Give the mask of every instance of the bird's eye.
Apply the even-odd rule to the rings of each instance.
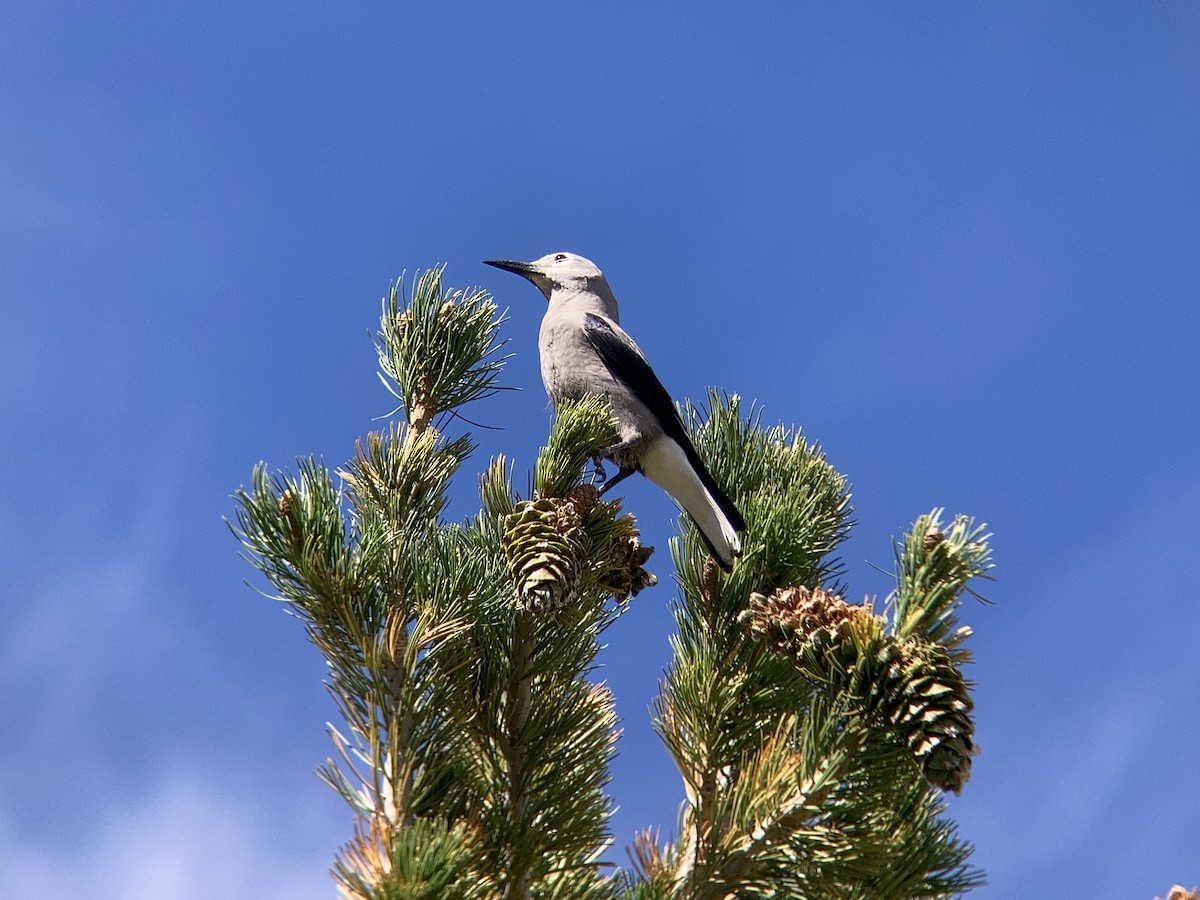
[[[560,254],[556,254],[555,259],[556,262],[561,262],[566,260],[567,258],[566,254],[562,253],[558,253]]]

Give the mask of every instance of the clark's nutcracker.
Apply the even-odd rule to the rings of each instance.
[[[620,327],[616,301],[601,271],[590,261],[573,253],[557,252],[528,263],[502,260],[484,261],[489,265],[519,274],[533,283],[550,302],[540,328],[539,344],[542,379],[553,405],[590,394],[603,396],[610,405],[618,430],[619,442],[598,452],[598,457],[611,459],[620,470],[605,486],[606,490],[637,470],[663,489],[689,514],[717,562],[728,571],[742,549],[740,534],[746,527],[744,519],[702,462],[670,397],[637,345]]]

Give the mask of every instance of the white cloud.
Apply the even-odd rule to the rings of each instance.
[[[327,822],[322,830],[320,811],[293,807],[281,822],[268,809],[281,806],[277,798],[264,805],[263,799],[213,790],[216,778],[201,780],[193,773],[177,771],[164,776],[146,795],[109,805],[97,829],[75,846],[54,848],[29,844],[14,822],[0,825],[0,857],[6,861],[0,873],[0,895],[12,899],[39,897],[138,900],[212,900],[216,898],[329,898],[334,891],[327,867],[339,840]]]
[[[296,760],[284,751],[275,760],[261,756],[264,740],[290,747],[288,734],[271,735],[271,724],[259,728],[249,746],[237,743],[237,733],[257,710],[245,685],[220,677],[197,683],[197,675],[214,669],[213,636],[197,634],[187,611],[203,601],[190,586],[171,582],[166,561],[180,530],[178,499],[194,434],[185,421],[160,429],[158,446],[148,446],[142,498],[130,497],[127,515],[118,522],[92,509],[104,507],[102,499],[80,490],[62,512],[63,530],[52,537],[0,525],[10,538],[0,562],[7,571],[6,624],[0,631],[0,677],[6,685],[0,704],[6,734],[0,744],[0,898],[154,898],[331,897],[334,888],[326,870],[340,842],[350,835],[350,816],[314,777],[290,792],[279,784],[295,776]],[[157,720],[161,703],[177,704],[174,717]],[[222,723],[229,735],[212,737],[213,723]],[[179,723],[190,721],[197,732],[180,731]]]

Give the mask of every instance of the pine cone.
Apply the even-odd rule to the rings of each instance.
[[[904,642],[888,642],[877,661],[881,664],[873,693],[876,698],[875,709],[895,728],[914,754],[928,781],[938,788],[958,793],[969,777],[973,757],[977,751],[972,739],[974,725],[971,715],[973,703],[962,675],[941,646],[923,641],[912,640]]]
[[[700,597],[705,604],[711,604],[716,595],[721,570],[714,558],[710,554],[704,561],[701,575],[700,590]]]
[[[297,508],[299,497],[297,491],[290,486],[281,493],[279,500],[279,510],[282,517],[287,524],[289,536],[294,544],[299,545],[303,543],[303,535],[300,525],[299,514]]]
[[[935,525],[929,525],[923,536],[922,541],[923,550],[927,554],[931,552],[940,544],[945,540],[945,534]]]
[[[393,319],[392,326],[395,337],[398,341],[403,339],[411,323],[412,319],[411,310],[406,309]]]
[[[640,544],[640,536],[635,527],[631,526],[629,532],[616,539],[613,555],[616,564],[600,579],[602,587],[610,593],[620,604],[635,596],[644,588],[658,584],[657,576],[647,571],[644,566],[654,551],[654,547],[645,547]]]
[[[973,740],[972,702],[965,681],[943,646],[919,640],[899,642],[883,633],[881,620],[864,605],[853,605],[823,589],[798,586],[778,590],[768,596],[757,592],[750,595],[749,607],[738,616],[755,640],[767,640],[775,652],[790,658],[800,671],[817,681],[841,681],[843,687],[865,699],[867,712],[883,719],[906,742],[931,785],[957,793],[969,777],[973,755],[977,752]]]
[[[586,537],[575,503],[559,498],[544,498],[519,502],[515,511],[505,518],[501,539],[509,569],[520,602],[527,611],[537,613],[553,612],[561,608],[571,594],[579,576]]]
[[[749,628],[752,638],[759,641],[768,639],[774,652],[791,657],[802,668],[819,677],[825,677],[827,667],[819,660],[825,651],[844,645],[853,653],[852,628],[862,617],[874,615],[865,606],[848,604],[840,597],[820,587],[793,586],[779,589],[768,596],[757,592],[750,594],[748,609],[739,614],[739,621]]]
[[[581,484],[567,492],[564,499],[573,505],[581,523],[586,522],[600,502],[600,491],[593,484]]]

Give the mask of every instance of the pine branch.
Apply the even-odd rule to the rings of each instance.
[[[579,401],[560,404],[551,433],[546,445],[538,455],[532,492],[535,497],[562,497],[579,485],[581,472],[599,449],[614,444],[618,437],[608,405],[601,397],[589,396]]]
[[[508,357],[499,355],[503,342],[496,341],[496,334],[504,319],[486,291],[477,288],[466,291],[444,291],[442,284],[443,265],[419,274],[407,298],[403,276],[392,285],[385,300],[376,344],[385,384],[401,402],[409,424],[418,434],[439,414],[500,391],[495,381]]]
[[[786,716],[793,716],[810,690],[803,678],[749,641],[736,621],[748,593],[779,578],[818,581],[840,572],[840,564],[827,555],[846,534],[848,503],[845,480],[794,433],[783,428],[761,429],[757,413],[743,420],[738,399],[711,395],[711,417],[701,425],[697,411],[689,409],[686,416],[702,456],[711,463],[717,481],[734,488],[733,496],[752,528],[744,537],[745,555],[729,576],[707,563],[708,553],[689,525],[684,525],[683,541],[672,545],[683,593],[675,611],[680,632],[674,643],[676,656],[655,708],[655,725],[682,773],[688,800],[677,858],[676,894],[688,897],[712,881],[742,847],[750,828],[739,796],[745,771],[764,764],[762,754]]]
[[[494,886],[485,878],[464,879],[461,874],[472,866],[477,850],[474,833],[463,823],[451,826],[435,820],[418,820],[390,838],[380,827],[359,828],[354,839],[335,865],[334,872],[340,884],[340,895],[346,900],[482,900],[491,894]],[[378,876],[381,871],[388,874],[382,881]]]
[[[818,815],[834,781],[829,776],[840,768],[841,759],[828,759],[809,779],[802,776],[803,759],[793,748],[793,736],[798,724],[794,716],[780,720],[779,729],[759,750],[740,774],[738,790],[727,795],[729,808],[724,817],[741,827],[726,830],[729,845],[723,854],[724,864],[714,871],[708,883],[700,888],[696,898],[722,897],[732,887],[749,888],[763,858],[786,847],[794,835]]]
[[[958,793],[968,777],[975,748],[972,741],[974,726],[970,714],[973,704],[958,668],[942,646],[914,637],[900,638],[886,633],[884,621],[867,606],[849,605],[842,598],[819,588],[784,588],[768,596],[752,593],[749,606],[739,617],[754,639],[763,640],[814,682],[854,698],[865,715],[878,717],[907,743],[932,786]]]
[[[650,553],[638,543],[636,526],[616,502],[602,503],[595,488],[580,483],[583,467],[612,427],[606,408],[593,402],[561,410],[539,460],[533,486],[535,499],[518,501],[508,481],[505,462],[496,460],[481,483],[483,509],[472,538],[505,563],[508,600],[497,594],[498,607],[488,622],[479,622],[471,637],[483,643],[471,654],[482,663],[474,689],[481,702],[479,714],[467,725],[474,754],[473,769],[481,773],[480,794],[504,801],[486,806],[482,825],[489,836],[491,865],[504,873],[502,891],[504,897],[526,897],[545,892],[567,896],[603,896],[611,891],[596,875],[599,855],[607,841],[608,799],[602,794],[616,731],[613,704],[608,690],[585,681],[599,647],[598,636],[620,610],[605,603],[611,596],[622,600],[653,580],[641,567]]]
[[[508,807],[511,827],[518,832],[527,832],[534,826],[529,817],[529,739],[528,729],[533,679],[532,657],[534,648],[533,623],[530,615],[516,617],[512,639],[512,662],[508,685],[509,704],[506,711],[502,750],[506,764]],[[503,896],[508,900],[528,900],[533,875],[523,854],[513,854],[511,869],[507,870]]]
[[[956,516],[945,531],[941,521],[942,509],[936,509],[918,518],[911,529],[896,546],[896,569],[897,587],[890,599],[894,632],[899,638],[918,636],[943,645],[957,661],[967,661],[957,655],[959,646],[970,634],[970,629],[958,629],[956,612],[964,592],[974,593],[968,583],[973,579],[984,577],[992,565],[987,526],[965,516]]]
[[[693,409],[687,414],[702,454],[733,493],[751,526],[744,556],[730,576],[707,564],[703,548],[684,523],[682,543],[672,544],[682,591],[677,610],[676,656],[656,706],[656,726],[683,776],[687,800],[678,847],[657,857],[674,861],[673,897],[744,897],[941,896],[972,887],[981,879],[964,864],[970,849],[939,816],[944,808],[918,772],[950,789],[960,786],[971,760],[969,698],[956,666],[943,647],[924,638],[894,636],[868,606],[852,607],[836,596],[841,564],[829,555],[849,528],[846,483],[812,448],[784,428],[762,429],[757,414],[743,421],[736,398],[711,397],[711,418],[703,423]]]
[[[478,834],[456,823],[466,811],[466,795],[459,780],[461,729],[473,709],[448,690],[460,665],[453,652],[473,624],[471,595],[477,586],[459,553],[466,547],[460,532],[441,523],[447,483],[473,448],[467,437],[446,441],[431,425],[435,416],[492,391],[501,360],[495,359],[496,308],[484,292],[442,292],[440,268],[421,275],[406,308],[400,308],[401,282],[393,286],[385,306],[378,345],[381,366],[404,401],[407,425],[368,435],[353,461],[337,472],[345,487],[337,489],[329,472],[316,460],[301,461],[300,478],[285,473],[269,478],[263,466],[256,468],[252,492],[240,491],[236,530],[252,561],[305,621],[308,634],[329,662],[331,694],[349,729],[345,735],[330,726],[338,760],[328,760],[318,773],[343,796],[360,817],[355,837],[344,849],[337,870],[346,896],[409,896],[401,862],[420,842],[461,850],[474,864],[454,867],[456,884],[475,877],[480,857]],[[471,896],[471,890],[446,887],[446,896]]]

